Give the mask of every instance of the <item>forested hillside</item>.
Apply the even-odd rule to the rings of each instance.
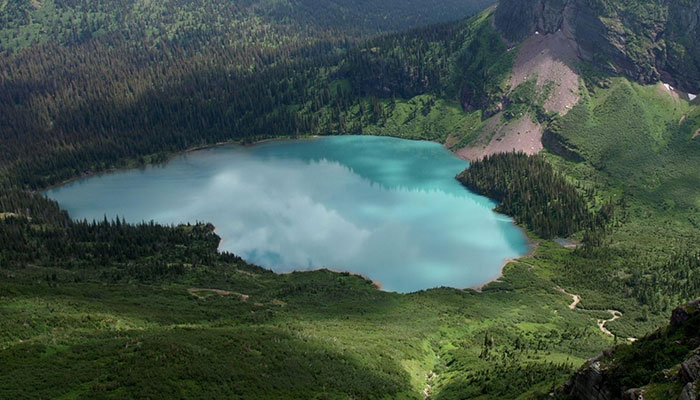
[[[591,192],[587,198],[562,175],[557,173],[541,156],[528,156],[522,153],[500,153],[472,163],[469,168],[457,176],[458,180],[471,190],[494,199],[499,203],[495,210],[513,216],[518,224],[525,226],[543,238],[567,237],[584,230],[587,234],[585,244],[594,245],[589,240],[592,235],[601,236],[614,215],[615,206],[610,203],[602,205],[599,210],[590,210],[591,204],[595,199]]]
[[[243,36],[236,26],[203,23],[195,33],[186,29],[183,37],[150,38],[145,30],[122,30],[65,46],[50,42],[0,59],[0,134],[7,148],[0,158],[1,169],[19,186],[41,187],[85,172],[161,160],[164,154],[221,141],[308,134],[361,133],[365,127],[386,125],[388,120],[410,125],[408,119],[431,120],[450,126],[464,124],[441,118],[456,109],[461,87],[466,89],[465,102],[475,97],[479,106],[489,103],[489,95],[497,91],[509,68],[508,59],[499,60],[506,48],[486,20],[487,13],[471,21],[437,25],[358,44],[350,37],[329,31],[314,31],[312,36],[296,29],[277,38],[267,29]],[[421,107],[396,107],[396,102],[427,92],[444,94],[445,100],[423,99]],[[443,139],[450,132],[442,131],[439,137]]]
[[[194,1],[168,0],[155,3],[131,0],[90,2],[71,0],[7,0],[0,4],[0,49],[8,54],[37,44],[50,43],[62,45],[72,45],[116,33],[126,35],[125,40],[137,44],[145,41],[155,43],[166,41],[205,43],[206,38],[213,35],[226,35],[233,46],[275,47],[285,43],[312,41],[320,35],[351,39],[385,32],[403,30],[440,22],[455,21],[480,11],[493,4],[492,0],[445,1],[437,8],[432,2],[420,0],[372,2],[365,0],[334,1],[288,0],[275,1],[265,0],[248,0],[238,1],[204,0]]]
[[[700,107],[685,94],[661,85],[642,85],[662,78],[688,88],[697,86],[696,1],[570,0],[508,1],[468,19],[450,22],[489,4],[481,1],[409,2],[244,1],[86,2],[0,0],[0,361],[0,398],[201,397],[296,398],[547,399],[588,359],[611,345],[619,345],[608,359],[616,392],[646,385],[680,395],[679,381],[664,380],[650,366],[672,367],[698,343],[675,327],[641,338],[665,324],[671,309],[700,295]],[[502,277],[478,289],[439,288],[405,295],[380,291],[365,278],[326,270],[278,275],[216,250],[220,240],[208,223],[168,227],[146,222],[132,226],[122,220],[74,221],[57,204],[32,191],[87,173],[165,161],[175,152],[225,141],[252,142],[262,138],[319,134],[374,134],[440,141],[456,148],[469,144],[479,134],[491,140],[493,126],[520,118],[542,125],[545,149],[540,155],[504,154],[477,161],[459,177],[468,187],[500,202],[497,210],[513,215],[533,242],[532,254],[506,264]],[[577,103],[565,114],[543,111],[547,90],[534,90],[536,78],[513,88],[508,84],[521,39],[566,28],[568,7],[578,4],[582,49],[600,44],[602,58],[583,57],[572,67],[580,77]],[[687,327],[697,328],[697,314]]]

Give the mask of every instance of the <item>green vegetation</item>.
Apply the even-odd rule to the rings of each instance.
[[[391,15],[382,32],[412,26],[425,15],[410,13],[413,2],[388,2],[357,24],[355,11],[367,5],[311,7],[307,1],[158,3],[130,2],[0,1],[0,137],[0,390],[1,398],[212,397],[286,398],[424,398],[427,391],[432,398],[545,398],[588,358],[624,338],[639,338],[664,324],[669,309],[700,294],[697,244],[700,239],[700,109],[657,86],[640,86],[591,66],[581,67],[588,90],[580,103],[563,118],[542,112],[543,97],[529,81],[510,92],[506,84],[515,54],[491,26],[491,10],[467,20],[370,38],[378,19]],[[499,207],[525,225],[533,242],[533,254],[505,265],[502,277],[477,291],[442,288],[405,295],[383,292],[361,277],[326,270],[278,275],[216,251],[219,241],[209,224],[168,227],[147,223],[132,226],[121,221],[72,221],[56,204],[28,191],[91,172],[163,161],[174,152],[222,141],[252,141],[267,137],[362,133],[461,143],[469,143],[503,101],[505,119],[527,114],[548,126],[548,151],[537,157],[507,154],[476,163],[461,176],[471,188],[502,201]],[[619,389],[652,382],[651,392],[660,394],[676,383],[655,379],[642,352],[651,349],[665,367],[689,347],[662,352],[678,332],[670,330],[640,342],[642,347],[620,345],[615,352],[620,370],[633,365],[629,376],[619,373]],[[618,2],[627,14],[659,16],[634,2]],[[630,35],[630,51],[643,59],[649,44]],[[616,337],[605,335],[596,321],[610,319],[610,309],[623,315],[605,325]],[[606,13],[619,13],[601,2],[588,1]],[[449,20],[439,9],[425,19]],[[569,246],[542,239],[562,235]],[[569,293],[582,297],[573,309]],[[699,59],[688,51],[678,60]]]
[[[574,377],[574,384],[559,390],[559,398],[582,397],[584,391],[577,388],[585,387],[588,394],[596,392],[618,397],[627,390],[634,387],[636,391],[643,391],[643,397],[650,400],[678,398],[684,390],[697,396],[698,390],[697,386],[700,371],[695,367],[700,360],[697,347],[700,342],[700,302],[696,301],[678,307],[673,311],[669,325],[630,345],[617,346],[597,358],[595,368],[589,362],[580,373]],[[591,379],[591,375],[599,377]],[[693,398],[691,395],[683,398]]]
[[[9,53],[38,44],[54,43],[61,44],[74,44],[126,31],[129,40],[168,41],[189,41],[194,36],[216,32],[220,34],[237,33],[236,46],[247,46],[253,44],[260,47],[272,47],[290,44],[296,40],[310,40],[319,34],[352,37],[361,37],[382,32],[404,30],[423,25],[460,19],[482,10],[493,3],[487,0],[448,1],[441,7],[434,7],[432,3],[423,1],[402,2],[390,1],[370,4],[361,0],[336,3],[329,1],[316,2],[307,0],[289,1],[250,0],[231,2],[215,0],[189,2],[178,0],[169,0],[157,3],[147,3],[130,0],[86,3],[73,0],[3,0],[0,4],[0,50]]]
[[[469,20],[427,27],[399,34],[383,36],[358,43],[330,34],[318,34],[309,42],[290,37],[290,44],[280,40],[277,47],[260,46],[254,37],[236,47],[228,44],[237,31],[211,23],[203,33],[170,40],[147,39],[139,30],[132,33],[137,39],[115,34],[105,35],[66,47],[53,43],[0,59],[0,75],[14,78],[0,80],[0,136],[7,149],[0,154],[0,176],[13,187],[40,188],[81,174],[113,168],[136,166],[167,158],[167,154],[217,142],[250,141],[270,137],[328,134],[377,133],[444,141],[449,134],[459,141],[468,140],[480,123],[480,114],[463,115],[462,108],[485,108],[500,100],[513,57],[489,23],[490,10]],[[463,102],[475,95],[479,100],[475,105]],[[82,76],[79,86],[72,83],[75,74]],[[132,47],[135,39],[149,45]]]
[[[537,88],[537,79],[529,79],[516,87],[507,95],[507,105],[502,116],[506,120],[518,119],[524,116],[528,116],[534,120],[543,123],[550,123],[554,116],[545,111],[544,105],[551,94],[553,90],[554,82],[549,82],[541,88]]]
[[[506,266],[504,278],[485,287],[481,292],[443,288],[406,295],[382,292],[365,279],[345,273],[319,271],[279,275],[248,264],[233,255],[216,253],[218,239],[209,225],[164,227],[152,224],[130,225],[119,222],[71,222],[52,201],[21,191],[0,195],[0,204],[15,215],[1,220],[0,287],[2,322],[0,329],[0,397],[161,397],[184,396],[229,397],[233,393],[246,397],[421,398],[428,383],[435,398],[459,398],[476,393],[495,398],[544,395],[587,357],[613,341],[600,333],[588,314],[567,308],[571,298],[559,292],[545,276],[545,269],[531,267],[528,259]]]
[[[481,125],[480,112],[464,113],[456,102],[443,100],[431,95],[420,95],[407,100],[380,100],[384,115],[377,122],[362,129],[361,133],[375,135],[386,135],[410,139],[430,140],[440,142],[445,142],[448,136],[459,137],[467,137],[473,134],[476,128]]]
[[[598,280],[593,273],[588,279],[596,279],[592,286],[603,287],[622,283],[618,290],[633,294],[644,305],[657,312],[670,310],[673,306],[697,296],[698,279],[696,272],[697,264],[692,261],[700,228],[700,178],[696,170],[700,160],[700,141],[691,137],[700,126],[700,111],[696,106],[678,98],[660,85],[641,86],[620,78],[610,80],[608,88],[596,88],[564,117],[551,127],[569,145],[573,145],[584,162],[566,162],[554,157],[548,158],[557,168],[589,190],[595,190],[602,199],[614,200],[622,204],[624,210],[617,225],[608,239],[610,252],[618,255],[606,254],[609,265],[598,268]],[[611,282],[610,276],[604,271],[615,271],[616,278]],[[622,258],[618,267],[612,267],[617,257]]]
[[[629,194],[659,207],[692,211],[700,210],[700,198],[696,188],[700,187],[700,179],[695,168],[700,162],[700,141],[692,139],[693,135],[700,126],[700,108],[677,98],[661,85],[641,86],[618,78],[612,80],[609,88],[596,88],[562,120],[558,130],[568,142],[578,148],[581,155],[595,168],[617,181],[624,181]]]
[[[469,168],[458,175],[457,179],[470,189],[496,200],[499,204],[496,211],[513,216],[518,224],[523,225],[543,238],[568,237],[575,233],[583,230],[592,231],[604,231],[606,225],[613,219],[614,205],[604,204],[596,214],[589,209],[589,203],[565,177],[555,172],[550,165],[542,157],[526,155],[522,153],[499,153],[472,163]],[[593,233],[587,233],[585,245],[596,245],[603,239],[597,238],[594,244],[592,240]]]

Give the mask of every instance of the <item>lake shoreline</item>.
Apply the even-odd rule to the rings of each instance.
[[[143,169],[161,164],[167,164],[176,158],[187,154],[229,145],[237,145],[246,147],[250,147],[270,142],[285,141],[310,140],[317,139],[322,137],[347,136],[364,136],[387,137],[395,137],[388,135],[310,135],[293,138],[294,137],[270,137],[250,142],[245,142],[241,140],[234,140],[218,142],[213,144],[195,146],[184,150],[172,153],[164,160],[156,163],[152,162],[137,166],[117,168],[111,168],[104,170],[85,173],[65,180],[40,190],[38,192],[43,194],[48,191],[75,181],[80,179],[109,174],[118,171],[125,171],[137,169]],[[509,216],[501,214],[511,219],[510,224],[521,232],[527,247],[526,252],[513,258],[505,258],[497,272],[490,278],[482,283],[464,288],[454,287],[458,289],[466,290],[470,289],[480,293],[484,287],[493,282],[499,281],[503,276],[505,267],[510,263],[532,255],[536,247],[536,243],[532,240],[524,228],[520,226]],[[382,283],[371,278],[363,274],[326,267],[321,267],[316,270],[326,269],[336,273],[347,273],[358,276],[372,283],[378,290],[382,290]],[[469,162],[447,147],[442,143],[431,140],[398,138],[398,139],[437,143],[447,150],[456,157],[465,161]]]
[[[483,283],[478,285],[471,286],[465,289],[470,289],[479,293],[483,293],[483,288],[494,282],[500,282],[500,280],[504,275],[505,267],[509,264],[515,262],[521,262],[520,259],[533,256],[538,246],[538,242],[532,239],[525,229],[513,221],[512,224],[522,232],[527,243],[528,249],[526,253],[514,258],[505,258],[501,266],[497,275]]]
[[[253,146],[269,142],[285,140],[309,140],[324,137],[319,135],[311,135],[309,136],[301,136],[297,138],[287,137],[274,137],[257,140],[249,143],[245,143],[241,140],[232,140],[217,142],[213,144],[199,145],[175,152],[169,153],[164,161],[158,162],[148,162],[142,165],[135,166],[113,167],[97,171],[84,172],[78,175],[60,181],[42,188],[33,191],[40,194],[50,190],[84,178],[94,177],[119,171],[125,171],[137,169],[142,169],[167,163],[180,156],[193,152],[215,148],[228,145]],[[340,136],[338,135],[326,135],[329,136]]]
[[[511,224],[516,228],[521,231],[525,239],[528,250],[527,252],[514,258],[505,258],[496,275],[483,283],[462,289],[470,289],[479,293],[483,293],[483,288],[491,283],[499,281],[503,277],[505,268],[510,262],[518,262],[519,259],[532,256],[537,248],[537,243],[531,238],[526,229],[515,222],[510,215],[501,214],[511,219]],[[269,142],[284,140],[306,140],[324,137],[339,136],[344,135],[312,135],[314,136],[294,138],[285,137],[269,138],[242,145],[247,146],[253,146]],[[372,279],[362,274],[325,267],[322,267],[317,270],[325,269],[337,273],[348,273],[362,278],[369,281],[379,290],[383,291],[381,282]],[[199,146],[180,153],[183,154],[200,150],[204,150],[230,144],[241,143],[239,142],[231,141],[229,142],[222,142],[207,146]],[[441,145],[452,154],[456,157],[471,163],[472,161],[462,156],[448,147],[443,143],[431,140],[398,138],[405,140],[412,140],[433,142]],[[387,137],[395,137],[386,135],[370,135],[368,136]],[[181,154],[175,154],[167,160],[169,160]],[[357,136],[367,136],[365,135],[354,135]],[[487,196],[483,196],[492,199]]]

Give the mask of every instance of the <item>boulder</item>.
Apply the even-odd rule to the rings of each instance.
[[[687,383],[683,389],[683,390],[680,397],[679,396],[679,400],[698,400],[698,395],[697,388],[698,382],[693,382],[695,383]]]
[[[693,301],[684,305],[678,307],[673,310],[670,321],[670,325],[676,327],[680,326],[688,320],[694,315],[700,312],[700,298]]]
[[[679,373],[679,375],[683,382],[690,383],[700,380],[700,349],[693,356],[681,363],[681,367]]]
[[[644,400],[644,393],[643,389],[638,388],[634,388],[628,390],[623,393],[622,400]]]
[[[607,386],[605,377],[600,368],[600,360],[610,353],[602,353],[597,356],[587,361],[584,367],[577,371],[571,379],[566,384],[563,392],[567,394],[571,399],[582,400],[612,400],[616,398]]]

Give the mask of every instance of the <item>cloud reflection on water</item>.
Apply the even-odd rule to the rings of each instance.
[[[163,223],[206,221],[214,223],[223,239],[221,249],[236,253],[250,261],[281,272],[322,267],[359,273],[381,282],[385,289],[406,292],[438,286],[466,287],[480,284],[496,275],[504,257],[513,257],[526,251],[525,237],[506,218],[492,212],[493,203],[464,189],[453,177],[467,165],[436,144],[370,137],[331,137],[312,141],[273,142],[251,147],[229,146],[200,151],[176,158],[165,166],[126,171],[85,179],[47,192],[76,218],[101,218],[103,214],[125,216],[128,221],[154,220]]]

